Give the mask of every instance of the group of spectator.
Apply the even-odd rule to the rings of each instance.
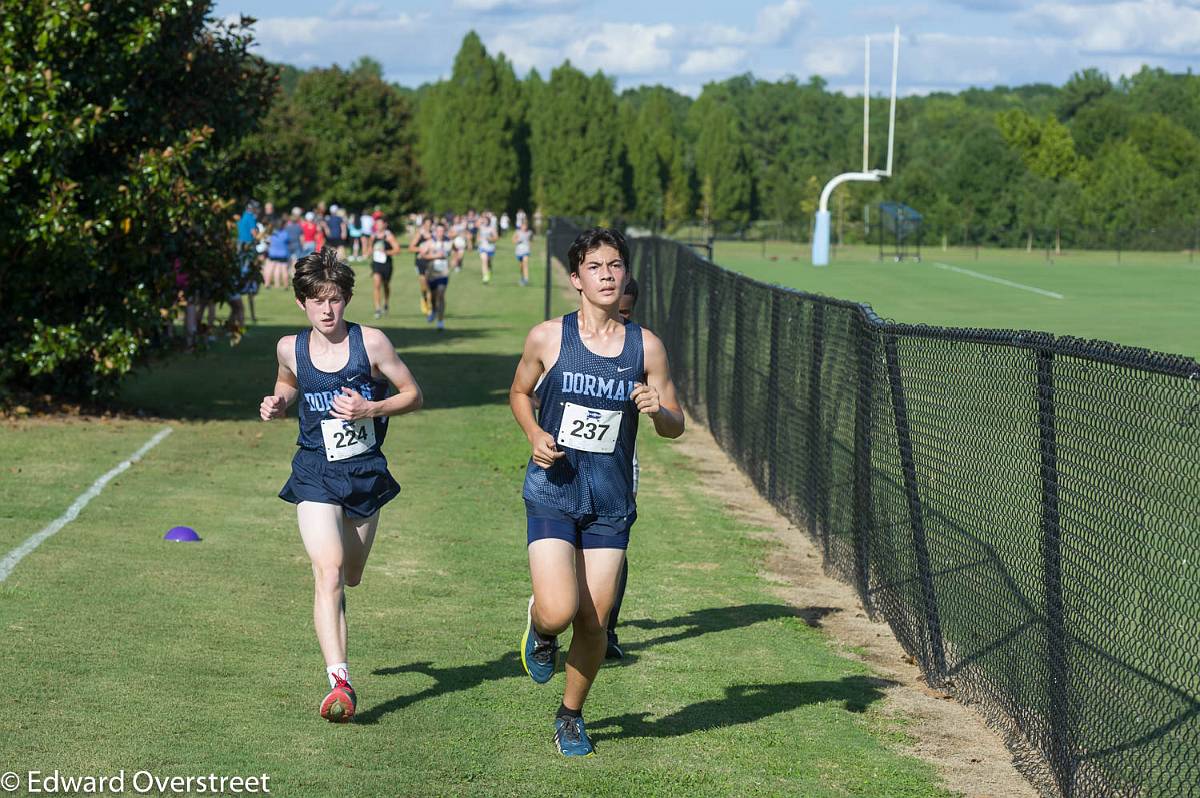
[[[234,338],[245,330],[247,310],[251,322],[257,322],[255,298],[260,289],[289,288],[296,260],[326,246],[335,247],[342,259],[372,261],[378,238],[387,231],[383,212],[370,207],[353,214],[337,204],[318,203],[308,211],[298,206],[288,211],[277,211],[273,203],[250,200],[242,212],[229,218],[231,233],[235,238],[240,280],[235,290],[222,298],[201,296],[187,285],[187,278],[177,258],[174,268],[189,349],[203,333],[211,343],[216,340],[217,304],[228,304],[229,315],[223,324]],[[507,212],[500,214],[470,210],[465,214],[408,214],[406,229],[407,250],[417,255],[418,276],[423,277],[421,245],[430,235],[435,220],[444,225],[452,243],[447,254],[456,272],[461,270],[462,257],[468,249],[480,251],[483,282],[489,282],[496,238],[512,236],[517,245],[521,284],[528,284],[528,239],[531,221],[540,228],[540,211],[532,219],[521,209],[511,220]],[[387,306],[390,272],[376,287],[376,315]],[[432,296],[422,279],[421,289],[423,313],[432,313]]]

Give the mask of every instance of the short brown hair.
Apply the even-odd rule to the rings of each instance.
[[[327,293],[330,287],[336,288],[341,293],[343,300],[348,301],[352,298],[355,277],[353,271],[344,260],[339,259],[336,249],[328,246],[309,254],[297,260],[293,284],[295,297],[303,303],[310,298],[318,298]]]

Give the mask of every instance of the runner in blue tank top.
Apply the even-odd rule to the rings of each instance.
[[[259,413],[263,421],[285,417],[287,407],[298,401],[300,429],[291,475],[279,496],[297,505],[298,527],[315,575],[314,624],[331,689],[320,704],[320,715],[333,722],[349,722],[357,706],[348,670],[344,588],[358,585],[374,540],[381,507],[399,493],[400,488],[389,472],[381,449],[389,416],[415,411],[423,404],[421,390],[383,332],[345,321],[344,312],[353,292],[354,273],[331,246],[298,259],[293,284],[297,303],[307,316],[312,329],[281,338],[277,345],[278,370],[273,393],[262,400]],[[396,392],[388,397],[389,380]]]
[[[523,491],[526,506],[528,552],[533,589],[520,653],[525,670],[538,683],[548,682],[557,668],[558,634],[573,626],[563,698],[555,719],[555,742],[561,754],[575,757],[594,753],[582,720],[582,706],[605,655],[607,622],[621,574],[631,526],[636,519],[632,466],[639,416],[648,414],[660,436],[674,438],[684,431],[684,420],[670,376],[666,351],[658,336],[617,315],[627,277],[628,246],[618,231],[597,227],[581,234],[567,251],[570,280],[580,296],[580,310],[537,325],[528,335],[510,392],[510,406],[532,449]]]

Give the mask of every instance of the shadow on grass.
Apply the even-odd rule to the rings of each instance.
[[[687,639],[704,634],[745,627],[756,623],[791,617],[798,618],[811,627],[819,627],[823,617],[839,610],[831,607],[810,607],[800,608],[779,604],[750,604],[730,607],[716,607],[693,611],[673,618],[657,621],[642,619],[621,622],[617,628],[618,635],[623,628],[636,628],[646,630],[661,630],[681,628],[677,631],[638,642],[622,642],[622,649],[628,652],[635,652],[655,646]]]
[[[510,651],[487,663],[446,668],[435,668],[430,662],[418,662],[405,665],[375,669],[374,675],[394,675],[404,673],[420,673],[434,680],[434,684],[419,692],[394,698],[355,714],[354,721],[359,724],[375,724],[385,715],[405,708],[421,701],[450,693],[468,690],[498,679],[524,675],[516,651]]]
[[[276,367],[275,346],[280,337],[298,332],[296,327],[254,326],[235,348],[219,341],[211,351],[194,354],[179,354],[149,365],[126,384],[118,401],[120,409],[162,417],[202,420],[257,420],[260,400],[273,389]],[[482,338],[492,334],[486,330],[437,330],[422,328],[388,329],[388,334],[424,391],[426,409],[465,407],[507,403],[507,394],[519,355],[408,350],[441,342]],[[294,424],[295,408],[288,413]]]
[[[845,677],[837,681],[790,682],[776,684],[736,685],[727,687],[723,698],[696,703],[656,720],[649,720],[650,712],[631,713],[601,719],[588,723],[589,734],[594,741],[615,738],[648,737],[659,738],[684,736],[694,732],[753,723],[767,717],[808,705],[830,702],[840,703],[847,712],[860,713],[885,696],[885,689],[898,683],[882,678],[857,675]]]

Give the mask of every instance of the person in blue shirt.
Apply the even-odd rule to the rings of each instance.
[[[263,284],[268,288],[275,286],[285,289],[289,283],[289,262],[291,251],[289,230],[285,227],[280,227],[269,232],[267,256],[264,272]]]
[[[302,246],[302,228],[300,222],[302,215],[302,209],[294,206],[285,226],[288,237],[289,259],[289,278],[291,266],[293,267],[301,254]]]
[[[256,211],[258,206],[256,202],[252,200],[247,205],[241,217],[239,218],[237,227],[238,241],[239,245],[249,245],[252,249],[255,242],[255,232],[257,228],[257,218]]]
[[[520,648],[522,667],[535,682],[548,683],[557,669],[558,635],[572,626],[573,636],[566,664],[566,684],[554,724],[556,747],[565,756],[590,756],[594,751],[583,722],[582,707],[606,653],[606,626],[617,590],[631,529],[637,517],[633,488],[633,458],[640,415],[649,416],[658,435],[674,439],[684,432],[684,419],[670,375],[666,349],[658,336],[619,316],[619,304],[628,276],[629,250],[623,235],[611,228],[593,228],[580,234],[568,250],[569,281],[579,294],[580,310],[536,325],[528,334],[509,394],[511,411],[532,449],[523,489],[527,518],[527,547],[533,589]]]

